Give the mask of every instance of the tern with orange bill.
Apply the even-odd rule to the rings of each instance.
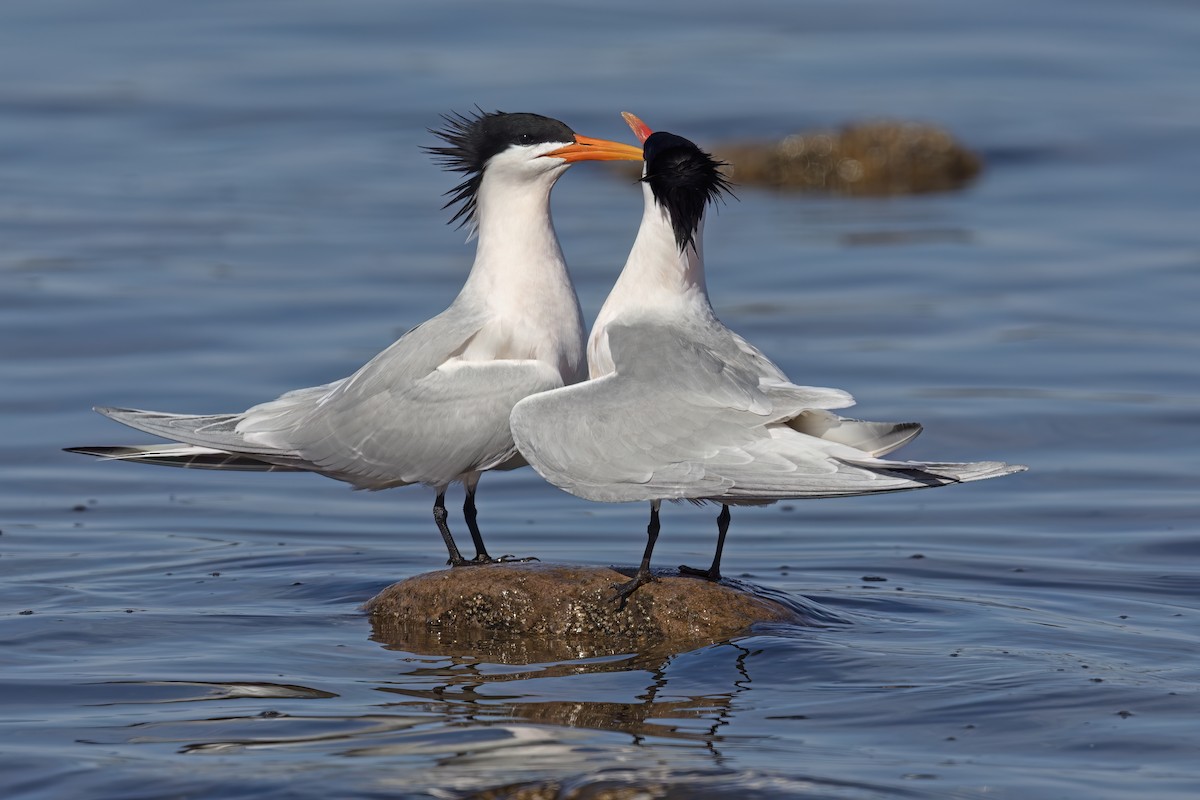
[[[69,448],[73,451],[118,460],[192,468],[259,471],[309,471],[350,483],[354,488],[376,490],[420,483],[435,489],[434,518],[453,566],[497,561],[487,554],[476,519],[475,492],[482,472],[523,466],[509,430],[509,415],[516,402],[529,395],[575,383],[586,376],[584,329],[579,305],[552,222],[549,197],[556,182],[574,162],[594,160],[642,160],[641,148],[577,135],[563,122],[534,113],[450,115],[436,135],[445,143],[428,149],[447,169],[464,174],[445,207],[458,206],[452,220],[474,227],[478,240],[474,264],[460,293],[446,310],[414,328],[349,377],[320,386],[296,390],[240,413],[197,416],[116,408],[95,409],[120,423],[177,442],[173,444]],[[443,496],[455,481],[465,485],[464,517],[477,552],[472,560],[461,556],[449,529]]]
[[[632,114],[624,115],[644,147],[644,215],[628,260],[595,321],[588,343],[589,381],[524,398],[512,410],[512,431],[520,452],[536,471],[553,484],[579,497],[602,502],[650,502],[648,541],[636,575],[617,589],[621,603],[652,577],[650,561],[659,532],[659,510],[663,500],[719,503],[717,547],[709,569],[681,568],[684,572],[717,581],[732,505],[763,505],[786,499],[841,497],[936,487],[1011,474],[1026,468],[994,461],[968,463],[903,461],[882,458],[919,435],[920,424],[869,422],[845,418],[831,411],[855,404],[847,391],[796,385],[757,348],[720,322],[706,292],[703,237],[706,208],[730,190],[718,162],[688,139],[666,132],[654,132]]]

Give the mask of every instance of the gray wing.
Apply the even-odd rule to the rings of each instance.
[[[327,385],[294,391],[238,414],[203,416],[181,415],[119,409],[98,409],[103,413],[130,426],[183,443],[249,457],[277,465],[320,472],[364,488],[383,488],[417,482],[446,485],[464,472],[487,469],[512,459],[515,453],[507,418],[515,402],[529,394],[562,386],[561,376],[547,364],[531,360],[466,361],[459,358],[483,325],[480,317],[454,307],[413,329],[352,376]]]
[[[872,452],[884,453],[915,436],[920,426],[845,420],[823,409],[847,404],[848,396],[837,390],[795,386],[763,374],[759,365],[738,356],[739,344],[721,338],[721,330],[685,329],[664,324],[644,322],[609,326],[608,335],[616,372],[602,378],[529,398],[516,405],[512,419],[514,437],[522,454],[538,472],[565,491],[593,500],[712,499],[729,502],[846,495],[910,489],[987,477],[1008,465],[927,465],[879,460]],[[860,441],[878,446],[863,450],[846,442]],[[832,438],[815,435],[822,427]]]
[[[726,330],[734,348],[724,347],[727,356],[737,359],[759,373],[759,387],[769,396],[781,419],[798,432],[848,445],[874,456],[886,454],[908,443],[921,432],[921,426],[915,422],[895,423],[862,421],[843,417],[831,413],[825,409],[842,408],[855,404],[853,398],[842,390],[801,386],[791,383],[781,369],[756,347],[734,332]]]
[[[280,412],[274,403],[248,410],[238,428],[249,439],[294,449],[316,470],[369,489],[420,482],[443,486],[466,472],[488,469],[509,460],[516,453],[507,421],[514,404],[527,395],[563,386],[560,374],[549,365],[535,360],[465,360],[461,358],[483,326],[483,319],[454,307],[414,329],[358,371],[304,408]]]
[[[517,453],[507,421],[514,404],[527,395],[563,386],[559,373],[542,361],[498,361],[449,361],[414,382],[367,380],[335,392],[288,431],[281,432],[312,469],[366,488],[381,488],[419,482],[443,486],[467,472],[489,469],[510,460]]]

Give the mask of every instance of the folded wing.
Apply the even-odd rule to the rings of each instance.
[[[852,398],[840,390],[795,385],[770,372],[735,339],[714,328],[686,329],[652,322],[609,325],[608,336],[616,371],[599,379],[525,399],[514,408],[511,427],[520,452],[549,482],[586,499],[614,502],[659,499],[703,499],[734,503],[900,491],[995,476],[1020,469],[994,462],[967,464],[884,461],[878,458],[911,440],[921,431],[916,423],[877,423],[845,419],[826,410],[852,404]]]
[[[349,378],[292,392],[238,414],[186,415],[128,409],[96,409],[114,420],[183,445],[78,448],[80,452],[111,458],[208,469],[310,470],[349,482],[360,488],[379,489],[419,482],[444,485],[467,471],[487,469],[509,461],[517,454],[506,422],[513,405],[524,396],[562,386],[562,376],[550,366],[537,360],[464,360],[462,356],[480,329],[478,320],[453,308],[415,328]]]

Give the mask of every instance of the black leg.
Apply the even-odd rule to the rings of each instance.
[[[466,496],[463,508],[464,517],[476,549],[476,556],[467,563],[473,564],[518,563],[540,561],[535,557],[517,558],[511,555],[504,555],[498,558],[493,558],[487,553],[480,530],[477,523],[477,509],[474,501],[475,489],[472,484],[466,484]]]
[[[715,582],[721,580],[720,567],[724,544],[731,518],[728,504],[723,504],[722,509],[717,519],[718,529],[718,540],[713,561],[708,570],[701,570],[683,565],[679,569],[681,574],[696,576]]]
[[[476,550],[476,554],[472,561],[476,563],[492,563],[493,559],[487,553],[477,522],[477,511],[474,500],[475,492],[473,488],[467,487],[463,510],[464,517]]]
[[[617,596],[619,600],[619,607],[623,609],[629,597],[641,586],[648,582],[652,582],[654,578],[650,571],[650,564],[653,550],[660,531],[659,512],[659,502],[652,502],[650,520],[647,529],[648,540],[641,563],[633,579],[617,587]]]
[[[434,519],[442,536],[448,552],[449,558],[447,563],[454,567],[462,566],[469,563],[463,558],[454,541],[447,522],[447,512],[444,502],[444,492],[438,492],[433,509]]]

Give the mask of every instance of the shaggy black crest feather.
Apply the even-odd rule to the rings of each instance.
[[[467,175],[463,181],[444,194],[450,198],[443,208],[461,204],[450,221],[459,223],[459,227],[469,224],[474,218],[477,194],[488,159],[514,145],[533,145],[552,142],[567,144],[575,142],[575,134],[568,126],[558,120],[531,113],[484,112],[477,107],[474,115],[453,113],[441,116],[445,124],[441,129],[429,129],[431,133],[446,142],[446,146],[430,146],[422,148],[434,156],[445,169]]]
[[[656,200],[668,213],[681,252],[694,243],[694,238],[706,206],[726,195],[735,197],[729,183],[719,170],[726,163],[717,160],[685,138],[661,130],[650,135],[644,143],[645,175],[641,180],[649,184]]]

